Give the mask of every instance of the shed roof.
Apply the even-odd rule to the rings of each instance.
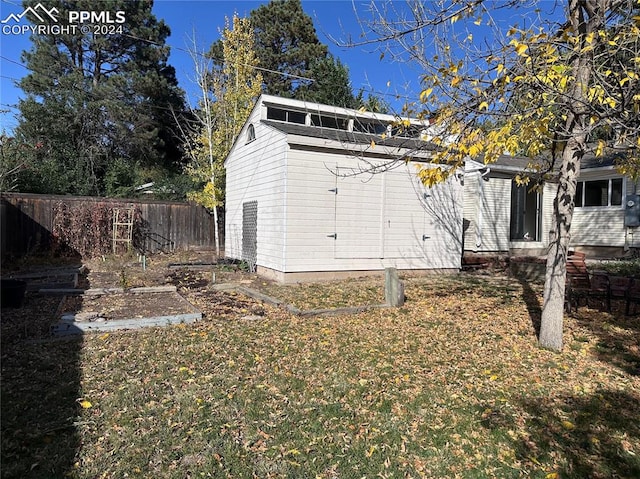
[[[260,122],[286,134],[304,137],[323,139],[344,143],[364,145],[370,145],[372,141],[378,145],[393,148],[399,148],[420,151],[435,151],[437,148],[433,143],[413,138],[387,136],[383,138],[379,135],[335,129],[269,120],[263,120]]]

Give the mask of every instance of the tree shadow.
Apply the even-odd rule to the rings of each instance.
[[[63,477],[72,470],[79,442],[76,429],[79,405],[77,401],[80,382],[80,375],[78,361],[82,345],[80,338],[74,340],[25,343],[3,348],[1,394],[2,434],[1,469],[3,478],[22,478]]]
[[[535,458],[542,463],[544,459],[556,462],[560,477],[592,478],[603,477],[640,477],[640,458],[637,454],[640,437],[640,397],[630,392],[611,390],[605,390],[582,396],[574,395],[562,397],[557,401],[550,402],[545,399],[525,400],[522,405],[530,419],[526,435],[515,444],[516,453],[523,462]]]
[[[540,333],[541,321],[542,305],[540,301],[540,296],[539,292],[535,290],[530,281],[519,276],[517,279],[521,286],[523,291],[522,296],[528,312],[532,326],[535,332],[537,338],[539,338]]]
[[[640,391],[628,382],[625,389],[608,387],[590,388],[587,380],[585,385],[576,385],[573,393],[556,396],[551,392],[548,397],[529,398],[525,396],[509,405],[490,406],[484,409],[481,424],[489,430],[502,432],[503,437],[511,437],[517,460],[526,468],[540,471],[543,467],[548,476],[567,478],[623,478],[640,477]],[[624,303],[620,300],[611,314],[583,305],[571,317],[572,326],[570,336],[575,343],[566,344],[568,348],[588,340],[590,333],[595,333],[595,346],[590,350],[599,360],[616,366],[633,381],[632,377],[640,375],[640,322],[638,318],[624,316]],[[536,290],[536,284],[520,278],[524,300],[532,322],[538,334],[541,310],[540,295]]]
[[[597,356],[599,360],[609,363],[634,376],[640,376],[640,317],[636,315],[631,316],[625,315],[625,309],[626,303],[624,299],[612,299],[612,311],[607,314],[607,304],[606,299],[594,296],[587,298],[580,302],[579,307],[570,313],[571,323],[581,328],[588,330],[598,338],[592,353]],[[522,287],[522,295],[533,327],[537,337],[539,337],[542,311],[541,294],[542,285],[523,276],[515,276]],[[574,332],[573,341],[582,341],[579,332]]]
[[[73,471],[80,442],[78,430],[81,407],[78,400],[81,388],[80,358],[83,342],[81,336],[59,339],[51,338],[51,327],[60,317],[61,297],[41,294],[36,284],[28,283],[28,287],[22,308],[3,308],[1,312],[2,353],[0,395],[1,435],[0,474],[2,478],[42,478],[65,477]]]
[[[597,310],[585,308],[581,308],[572,315],[578,325],[593,332],[598,339],[592,351],[599,360],[610,363],[625,372],[633,376],[640,376],[640,318],[636,316],[625,316],[624,311],[624,301],[612,301],[613,310],[610,315]]]
[[[19,203],[19,199],[3,196],[0,200],[0,249],[3,259],[14,257],[21,257],[25,255],[50,250],[53,243],[53,238],[49,229],[43,224],[46,220],[40,209],[31,204],[23,204],[18,208],[14,203]]]

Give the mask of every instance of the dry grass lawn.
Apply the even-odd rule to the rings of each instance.
[[[378,309],[358,314],[305,319],[235,293],[215,292],[197,282],[185,282],[179,291],[206,315],[198,325],[92,335],[72,341],[27,341],[22,334],[9,335],[2,348],[2,477],[7,478],[253,478],[520,478],[640,478],[640,320],[584,307],[565,321],[565,351],[560,354],[538,348],[534,329],[540,312],[539,288],[507,278],[463,275],[408,279],[406,305],[398,309]],[[327,284],[280,291],[308,309],[339,303],[378,302],[377,279]],[[25,307],[34,319],[53,307],[32,296]],[[263,285],[273,295],[278,287]]]

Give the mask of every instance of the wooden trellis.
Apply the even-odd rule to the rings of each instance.
[[[113,254],[117,253],[119,243],[125,245],[127,253],[132,250],[132,244],[133,228],[135,208],[133,207],[129,207],[125,208],[113,208],[113,236],[112,240]]]

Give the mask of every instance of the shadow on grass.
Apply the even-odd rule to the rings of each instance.
[[[556,456],[560,476],[580,478],[613,477],[640,477],[640,456],[638,456],[638,441],[640,441],[640,397],[627,392],[605,390],[582,396],[569,396],[561,398],[559,402],[548,403],[544,400],[524,401],[523,407],[531,419],[528,429],[529,436],[516,444],[516,451],[522,460],[530,460],[536,455],[540,458]]]
[[[572,395],[551,399],[525,399],[515,407],[519,412],[494,411],[483,415],[482,425],[489,430],[507,433],[511,437],[517,460],[529,469],[540,470],[540,464],[553,464],[553,471],[546,467],[544,473],[556,473],[563,478],[625,478],[640,477],[640,424],[637,420],[640,415],[640,396],[620,391],[602,390],[583,395]]]
[[[3,351],[2,364],[1,408],[2,420],[2,452],[1,469],[3,478],[25,478],[62,477],[72,469],[79,442],[76,432],[76,421],[79,406],[77,402],[80,379],[78,360],[81,347],[81,340],[25,344],[18,348]]]
[[[640,376],[640,315],[628,316],[624,315],[625,307],[625,301],[621,300],[612,301],[612,313],[606,313],[606,303],[595,298],[589,298],[586,305],[582,302],[577,310],[570,314],[572,320],[581,327],[590,330],[598,337],[598,341],[593,351],[599,359],[614,365],[631,375]],[[540,293],[536,291],[536,284],[521,278],[517,278],[522,288],[522,295],[533,327],[538,338],[540,330],[542,307],[540,300]],[[573,339],[580,341],[579,335]]]
[[[533,328],[537,337],[539,338],[541,322],[542,304],[541,306],[539,293],[532,287],[531,282],[523,278],[517,278],[522,288],[523,294],[523,300],[525,303],[531,322]]]
[[[597,336],[598,340],[592,351],[600,360],[609,363],[634,376],[640,376],[640,316],[624,316],[624,303],[620,301],[614,301],[612,314],[605,314],[596,310],[580,309],[573,316],[574,320],[581,326],[593,332]]]
[[[64,478],[73,471],[75,459],[80,443],[77,431],[80,408],[79,402],[81,374],[79,361],[82,345],[81,337],[63,340],[55,340],[50,337],[50,328],[56,317],[61,297],[49,296],[28,292],[22,308],[2,309],[2,345],[0,395],[1,438],[0,477],[8,479]]]

